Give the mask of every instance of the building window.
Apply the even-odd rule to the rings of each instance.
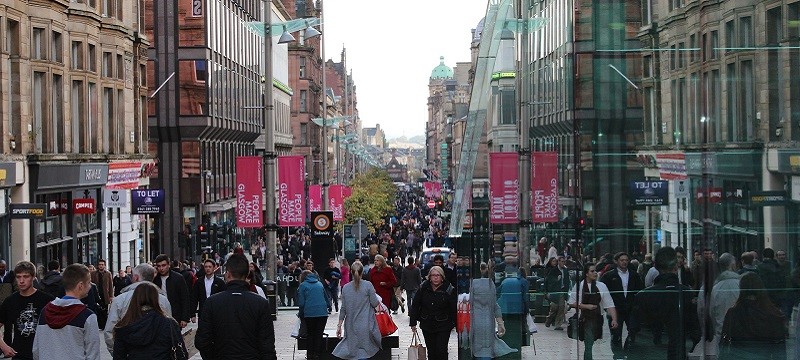
[[[36,153],[41,153],[43,149],[42,148],[43,129],[46,115],[47,104],[44,98],[45,94],[45,72],[34,72],[33,81],[33,92],[32,96],[33,120],[32,129],[30,130],[29,135],[32,141],[32,147]]]
[[[72,122],[72,148],[74,153],[80,153],[85,148],[87,140],[86,137],[81,135],[81,130],[85,121],[86,107],[86,102],[83,90],[83,81],[72,80],[71,96],[70,100],[71,104]]]
[[[719,53],[719,35],[717,30],[713,30],[715,31],[711,31],[711,44],[710,42],[711,50],[711,59],[718,59]]]
[[[301,123],[300,126],[300,145],[308,145],[308,123]]]
[[[194,61],[195,71],[195,77],[196,81],[201,82],[206,82],[207,75],[207,71],[206,64],[205,60],[196,60]],[[144,84],[141,85],[144,86]]]
[[[124,69],[125,69],[123,61],[123,56],[119,53],[116,57],[116,75],[117,79],[124,80]]]
[[[515,92],[512,90],[505,90],[501,92],[501,97],[500,95],[501,104],[500,108],[501,112],[500,117],[500,125],[514,125],[516,122],[516,109]]]
[[[800,36],[800,2],[795,2],[787,5],[787,16],[789,21],[787,21],[788,24],[787,29],[788,33],[787,34],[789,38],[796,39]]]
[[[306,0],[296,0],[295,3],[296,18],[301,18],[306,16],[307,14],[306,4]]]
[[[12,56],[20,56],[19,44],[20,46],[20,39],[19,22],[14,20],[8,19],[6,24],[5,41],[5,50]]]
[[[646,55],[644,56],[643,57],[643,70],[644,78],[650,78],[653,76],[652,61],[652,56],[650,55]]]
[[[111,77],[113,65],[113,58],[111,53],[109,52],[103,52],[102,59],[102,76],[105,77]]]
[[[103,90],[103,98],[102,102],[103,106],[102,113],[103,143],[103,148],[104,152],[113,153],[117,153],[114,144],[114,140],[115,136],[113,127],[115,122],[114,118],[113,89],[105,87]]]
[[[755,136],[754,132],[755,112],[755,96],[753,68],[753,63],[751,60],[741,61],[740,91],[741,95],[740,101],[741,107],[739,125],[743,132],[743,141],[753,141]],[[796,81],[792,81],[790,87],[796,87]],[[797,104],[793,100],[791,107],[796,108]]]
[[[689,38],[690,63],[694,63],[697,59],[697,55],[698,51],[697,46],[697,39],[696,34],[691,34]]]
[[[680,42],[677,47],[678,64],[678,68],[680,69],[684,68],[685,64],[685,44],[684,42]]]
[[[735,30],[734,21],[730,20],[725,23],[725,53],[732,53],[734,48],[736,47],[735,38],[736,37]]]
[[[52,61],[59,63],[63,63],[63,45],[62,34],[56,31],[52,31],[52,36],[51,48],[52,56]]]
[[[89,44],[88,47],[88,53],[89,71],[93,72],[97,72],[97,59],[96,46],[93,44]]]
[[[84,70],[84,60],[83,47],[83,43],[79,41],[72,41],[71,56],[72,68],[78,70]]]
[[[101,15],[104,17],[108,17],[113,15],[114,13],[112,8],[112,4],[114,0],[103,0],[103,5],[101,11]]]
[[[39,60],[46,60],[46,56],[45,43],[46,39],[44,38],[45,28],[40,28],[34,27],[32,33],[31,54],[31,58]]]
[[[52,153],[64,153],[65,139],[64,117],[63,88],[63,79],[61,75],[53,75],[52,80],[52,93],[51,104],[52,112],[51,127],[52,131],[47,137],[47,142],[52,144],[51,149]]]
[[[642,0],[642,25],[645,26],[650,25],[652,20],[652,1],[654,0]]]
[[[738,126],[737,105],[737,100],[736,100],[738,92],[737,86],[736,65],[735,63],[729,63],[726,70],[727,94],[727,134],[727,141],[736,141],[740,140],[738,134],[740,130]]]
[[[300,100],[299,98],[300,103],[299,107],[300,107],[299,111],[302,112],[307,112],[307,90],[301,90],[300,93]]]
[[[670,70],[675,70],[677,65],[677,52],[676,45],[672,45],[671,47],[670,45]]]
[[[300,57],[299,60],[299,77],[301,78],[305,78],[306,76],[306,57]]]
[[[120,89],[117,90],[116,107],[116,119],[114,122],[116,129],[117,149],[118,153],[123,154],[125,153],[125,145],[127,137],[126,135],[125,118],[125,104],[124,91]]]
[[[139,85],[143,87],[147,87],[147,76],[146,67],[144,64],[140,64],[139,67]],[[205,65],[205,62],[202,63]],[[205,78],[204,76],[204,80],[205,82]]]
[[[123,0],[116,0],[115,6],[116,10],[116,19],[122,21],[123,19]]]
[[[740,34],[739,38],[740,42],[742,48],[752,48],[754,45],[754,34],[752,26],[752,18],[748,16],[740,18]]]
[[[93,83],[88,83],[88,102],[87,121],[82,122],[82,134],[86,139],[85,143],[86,147],[84,151],[87,153],[95,153],[99,152],[98,141],[98,133],[97,129],[100,129],[100,125],[97,119],[97,115],[101,110],[98,104],[98,100],[97,84]]]

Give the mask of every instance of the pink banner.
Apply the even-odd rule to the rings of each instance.
[[[533,152],[531,158],[531,189],[532,197],[531,201],[532,215],[532,221],[535,223],[550,223],[559,221],[558,186],[558,152]]]
[[[507,152],[505,153],[490,153],[489,163],[490,165],[490,222],[494,224],[517,224],[519,220],[519,155],[516,153]]]
[[[343,190],[343,199],[345,199],[345,200],[351,196],[352,194],[352,188],[348,186],[344,186],[342,192]]]
[[[441,197],[441,183],[439,182],[425,182],[423,183],[425,195],[428,198],[433,199],[437,199]]]
[[[237,194],[236,207],[237,228],[259,228],[263,226],[262,193],[262,158],[257,156],[241,156],[236,158],[236,190]]]
[[[322,192],[321,185],[310,185],[308,193],[309,195],[309,211],[313,212],[314,211],[323,211],[323,206]]]
[[[329,210],[333,212],[333,217],[334,221],[344,221],[344,194],[343,185],[330,185],[328,190],[329,202]]]
[[[303,156],[278,156],[278,167],[279,207],[278,222],[279,226],[305,226],[305,202],[304,189],[305,165]]]

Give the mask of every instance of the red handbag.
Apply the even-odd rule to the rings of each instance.
[[[376,320],[382,337],[388,336],[392,334],[398,330],[398,328],[392,319],[388,312],[381,309],[375,313]]]
[[[459,301],[457,308],[458,308],[457,317],[456,327],[458,333],[464,332],[468,332],[470,329],[470,304],[465,301]]]

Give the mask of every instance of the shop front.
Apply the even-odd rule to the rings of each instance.
[[[95,264],[102,256],[104,250],[102,223],[103,218],[98,206],[102,201],[102,189],[108,179],[108,165],[104,163],[86,163],[82,164],[30,164],[32,203],[42,203],[47,205],[48,210],[45,219],[35,219],[31,221],[31,248],[35,250],[31,259],[37,264],[43,264],[55,258],[64,266],[72,263],[88,263]]]

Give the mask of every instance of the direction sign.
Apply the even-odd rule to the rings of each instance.
[[[435,202],[434,200],[430,200],[427,202],[427,206],[429,209],[433,209],[435,206]]]
[[[675,197],[679,199],[688,198],[689,198],[690,194],[689,185],[687,180],[675,180]]]

